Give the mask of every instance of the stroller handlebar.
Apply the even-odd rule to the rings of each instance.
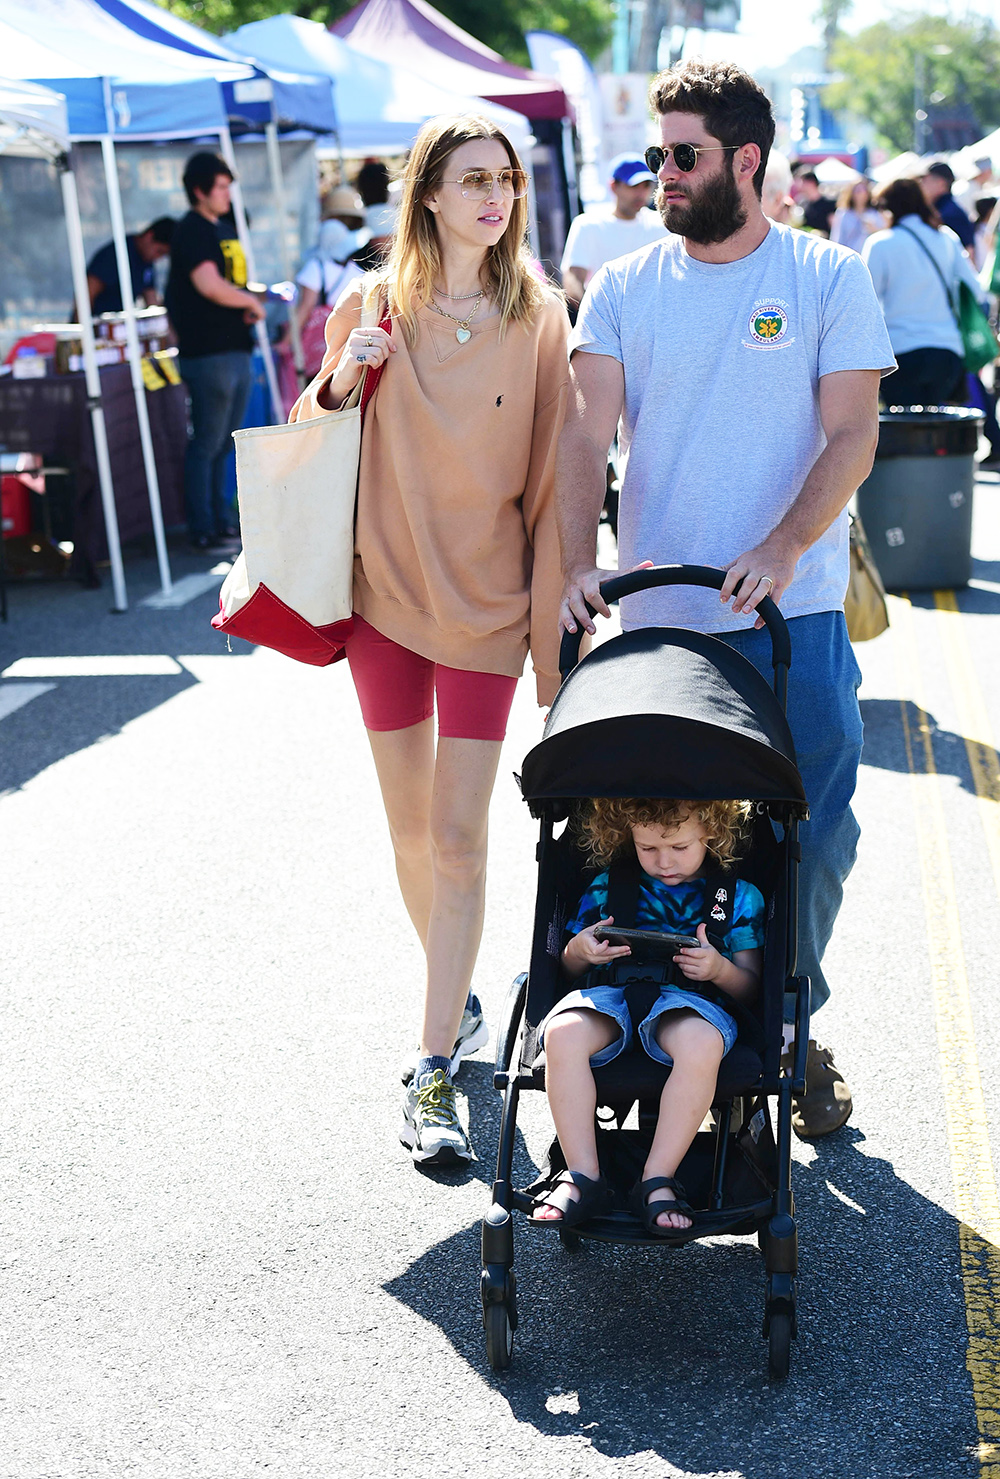
[[[721,591],[727,572],[711,567],[696,565],[665,565],[623,573],[601,583],[600,591],[606,602],[611,605],[623,597],[648,589],[669,585],[694,585]],[[757,613],[764,621],[771,639],[772,665],[775,671],[776,689],[783,700],[784,682],[779,683],[779,669],[784,669],[786,675],[791,663],[791,643],[786,623],[774,601],[768,595],[756,606]],[[577,664],[583,632],[578,623],[576,632],[563,632],[559,659],[560,673],[563,680]],[[594,609],[588,604],[587,609],[593,617]]]

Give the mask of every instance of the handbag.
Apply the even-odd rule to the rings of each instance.
[[[332,291],[327,292],[325,266],[322,259],[316,259],[320,270],[321,286],[318,300],[302,327],[300,334],[305,375],[311,380],[319,372],[325,353],[326,346],[325,331],[327,321],[332,311],[331,303],[336,301],[337,294],[347,270],[346,264],[340,264],[341,272]]]
[[[886,630],[890,624],[883,583],[873,560],[864,527],[859,515],[852,513],[849,517],[849,546],[850,572],[844,607],[849,636],[853,643],[871,640]]]
[[[937,260],[919,237],[907,227],[900,224],[899,228],[915,240],[935,268],[944,290],[963,343],[965,368],[972,373],[976,373],[997,358],[1000,353],[1000,344],[993,332],[986,314],[981,307],[970,285],[960,278],[958,282],[958,303],[957,307]]]
[[[287,425],[241,429],[233,433],[236,446],[237,488],[243,547],[220,591],[220,612],[211,620],[214,628],[311,665],[325,666],[344,656],[344,645],[352,630],[355,507],[363,416],[385,367],[367,368],[339,411]],[[372,327],[378,319],[378,309],[363,307],[361,327]],[[388,311],[378,326],[391,329]]]

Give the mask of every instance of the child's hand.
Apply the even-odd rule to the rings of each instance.
[[[689,947],[682,948],[674,959],[687,979],[701,981],[714,981],[726,959],[708,942],[706,925],[702,923],[697,926],[696,934],[700,943],[697,948]]]
[[[595,937],[597,931],[613,924],[613,916],[608,916],[581,931],[570,940],[563,952],[563,965],[571,975],[581,974],[585,971],[607,963],[617,958],[630,955],[631,951],[628,945],[613,945],[607,941],[598,941]]]

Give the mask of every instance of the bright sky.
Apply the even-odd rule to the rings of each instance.
[[[802,47],[820,44],[820,29],[810,17],[819,6],[812,0],[742,0],[742,18],[739,31],[735,36],[716,33],[690,34],[686,50],[690,54],[732,58],[751,69],[780,63]],[[854,6],[843,23],[845,30],[856,31],[883,18],[896,9],[942,14],[957,13],[945,0],[900,0],[899,5],[882,0],[855,0]],[[980,0],[967,8],[973,13],[987,15],[1000,25],[1000,0]]]

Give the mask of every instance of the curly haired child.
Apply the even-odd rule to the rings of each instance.
[[[736,1001],[751,1001],[758,988],[763,959],[764,902],[757,888],[737,878],[732,923],[718,950],[709,941],[702,916],[706,858],[725,869],[735,868],[740,840],[750,812],[749,803],[736,801],[695,802],[659,799],[595,799],[583,819],[584,842],[594,863],[604,865],[581,898],[562,956],[563,973],[582,984],[558,1002],[541,1026],[549,1104],[567,1168],[535,1203],[534,1220],[572,1226],[608,1209],[612,1194],[599,1169],[595,1126],[596,1088],[592,1069],[613,1059],[631,1044],[632,1028],[622,986],[588,984],[587,973],[631,953],[629,947],[596,939],[596,931],[614,924],[607,912],[609,863],[633,846],[642,872],[636,922],[639,928],[696,936],[700,945],[680,949],[674,959],[682,975],[693,983],[710,983]],[[661,1096],[657,1127],[641,1178],[633,1192],[632,1207],[650,1233],[668,1234],[689,1227],[694,1216],[675,1173],[713,1100],[720,1061],[737,1039],[737,1022],[720,1004],[681,986],[667,985],[638,1029],[642,1046],[653,1059],[673,1066]]]

